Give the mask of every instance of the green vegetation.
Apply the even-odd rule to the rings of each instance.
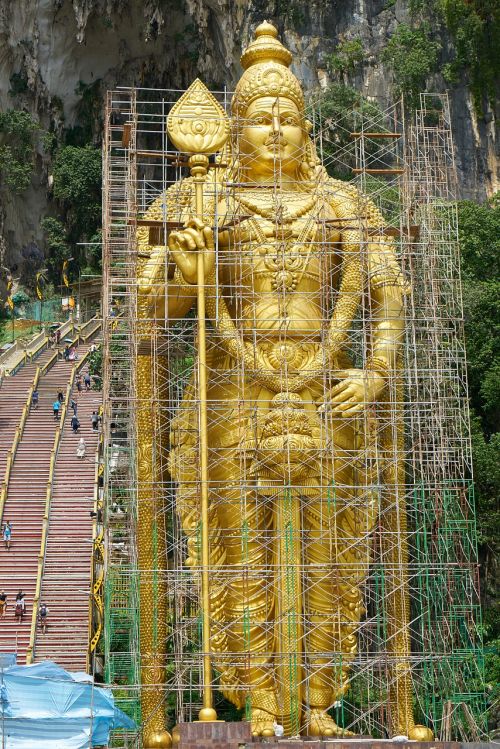
[[[462,261],[465,321],[469,388],[472,420],[472,441],[478,527],[479,533],[486,650],[487,680],[496,690],[500,681],[500,627],[497,560],[499,551],[498,530],[500,526],[500,390],[498,386],[500,375],[500,203],[492,201],[489,205],[479,205],[465,200],[458,204],[459,230]]]
[[[14,109],[10,109],[0,113],[0,174],[7,188],[16,193],[21,193],[29,187],[33,171],[35,148],[35,139],[40,130],[40,126],[33,117],[26,112]]]
[[[423,23],[417,28],[413,28],[406,24],[400,23],[381,54],[382,61],[390,65],[393,71],[395,84],[395,91],[397,95],[404,95],[407,105],[411,108],[417,108],[419,93],[425,90],[428,77],[437,70],[438,57],[441,47],[439,43],[431,38],[429,24]]]
[[[46,235],[49,256],[47,262],[53,282],[59,284],[63,260],[73,257],[76,271],[86,269],[94,273],[100,273],[100,248],[91,247],[88,253],[78,245],[82,242],[100,242],[102,165],[101,167],[101,150],[89,145],[83,147],[65,146],[57,150],[53,162],[53,195],[63,212],[63,216],[59,218],[47,217],[42,220],[42,227]]]
[[[339,43],[332,54],[327,57],[327,66],[329,71],[334,74],[344,75],[349,73],[353,73],[363,60],[364,56],[364,49],[360,39],[355,39],[351,40],[345,40]]]
[[[477,112],[482,113],[484,94],[492,103],[495,98],[495,90],[500,74],[500,7],[497,0],[438,0],[438,8],[452,37],[455,46],[456,58],[443,72],[450,82],[457,82],[464,71],[468,72],[470,79],[470,86]]]

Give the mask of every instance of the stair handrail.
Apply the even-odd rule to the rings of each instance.
[[[87,359],[90,352],[86,352],[84,356],[73,366],[62,405],[60,419],[56,428],[49,466],[49,474],[47,483],[40,549],[38,559],[37,578],[32,610],[32,618],[30,632],[30,638],[26,653],[26,664],[33,663],[36,635],[36,628],[45,560],[51,503],[55,466],[63,431],[64,424],[76,375]]]
[[[85,343],[101,328],[102,322],[101,318],[96,314],[80,328],[79,334],[81,341]],[[88,332],[85,330],[91,326],[91,330]]]
[[[88,647],[86,663],[87,673],[91,673],[91,659],[102,634],[104,607],[102,594],[104,582],[104,530],[100,513],[102,513],[102,500],[99,485],[99,477],[104,466],[102,461],[103,447],[103,436],[102,431],[99,436],[95,458],[93,518],[92,533],[92,553],[90,563],[90,585],[88,630]]]
[[[23,435],[27,419],[30,412],[33,392],[36,390],[41,374],[41,368],[37,366],[32,383],[27,392],[27,396],[22,410],[20,419],[15,431],[11,448],[7,451],[5,471],[0,492],[0,523],[3,522],[3,515],[9,484],[12,467],[18,447]]]

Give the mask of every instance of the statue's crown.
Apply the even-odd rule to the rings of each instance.
[[[277,96],[286,97],[295,102],[300,111],[304,111],[304,99],[302,89],[298,80],[288,68],[292,60],[292,54],[278,39],[278,30],[270,23],[265,21],[255,30],[255,38],[248,46],[241,56],[241,62],[245,71],[241,77],[236,87],[232,103],[232,110],[234,115],[243,117],[250,103],[261,96]]]

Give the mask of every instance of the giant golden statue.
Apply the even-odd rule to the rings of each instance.
[[[198,214],[195,184],[200,171],[174,185],[147,210],[146,218],[178,222],[168,235],[168,248],[150,245],[147,228],[139,229],[139,316],[144,318],[138,352],[138,389],[143,403],[151,397],[150,342],[152,335],[183,318],[196,303],[199,260],[201,254],[206,312],[206,359],[185,390],[181,404],[167,428],[161,423],[163,444],[170,444],[169,471],[176,484],[176,505],[188,542],[186,563],[196,576],[200,569],[200,439],[207,440],[208,541],[210,582],[207,605],[210,624],[210,661],[218,687],[236,706],[246,709],[254,735],[273,736],[275,723],[282,723],[289,734],[342,736],[329,711],[349,687],[351,665],[357,653],[357,632],[364,610],[362,590],[372,552],[371,534],[384,503],[384,521],[403,543],[386,551],[385,562],[395,570],[385,592],[392,615],[387,634],[393,672],[389,689],[391,732],[428,739],[426,729],[414,725],[409,671],[408,596],[406,574],[405,514],[398,497],[403,478],[401,431],[396,410],[401,397],[397,358],[404,327],[403,310],[404,281],[379,211],[355,187],[329,177],[317,158],[310,136],[301,86],[289,69],[291,56],[269,23],[262,23],[241,59],[244,71],[233,96],[230,141],[203,185],[203,215]],[[141,569],[161,568],[163,547],[152,542],[158,497],[154,493],[155,463],[149,415],[139,415],[139,557]],[[141,643],[144,685],[162,679],[165,612],[161,602],[148,602],[146,588],[141,594]],[[164,727],[157,708],[145,746],[161,745]],[[206,399],[199,400],[200,377],[206,378]]]

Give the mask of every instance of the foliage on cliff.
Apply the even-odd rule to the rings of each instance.
[[[21,193],[29,187],[34,167],[35,153],[35,143],[36,137],[40,130],[40,126],[34,118],[27,112],[13,109],[9,109],[0,113],[0,173],[7,188],[16,193]]]
[[[480,550],[485,643],[487,647],[487,680],[492,685],[500,683],[500,659],[498,649],[500,642],[500,613],[499,609],[500,573],[498,558],[500,550],[498,531],[500,524],[500,389],[500,298],[500,201],[493,201],[488,205],[479,205],[469,201],[458,203],[459,231],[462,265],[466,342],[471,418],[475,491]]]

